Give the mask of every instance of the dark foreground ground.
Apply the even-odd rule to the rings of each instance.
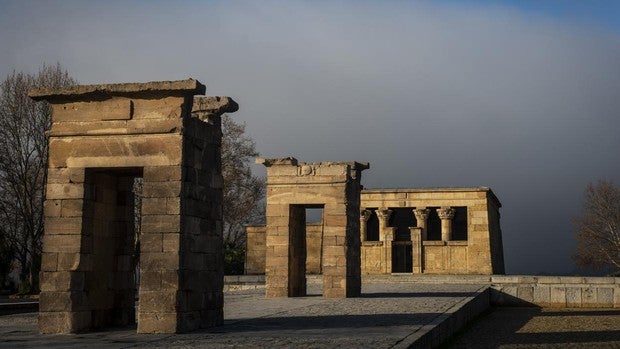
[[[620,309],[551,309],[529,308],[493,308],[475,321],[443,348],[500,348],[505,349],[524,348],[620,348]]]
[[[326,299],[314,295],[292,299],[265,299],[261,290],[225,293],[225,326],[180,335],[136,335],[134,326],[76,335],[38,335],[36,313],[0,315],[0,348],[195,348],[392,348],[403,344],[407,338],[421,330],[439,316],[451,310],[459,302],[477,292],[480,286],[472,285],[428,285],[385,284],[381,285],[365,285],[363,297],[340,300]],[[491,308],[468,326],[442,348],[620,348],[620,309],[551,309],[529,308]]]

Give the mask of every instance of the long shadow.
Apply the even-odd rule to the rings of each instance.
[[[532,333],[518,333],[514,334],[514,339],[506,342],[506,344],[514,343],[515,344],[560,344],[583,343],[588,342],[595,343],[616,342],[620,342],[620,331],[570,331],[568,332],[554,332]]]
[[[198,332],[219,333],[260,332],[273,331],[277,332],[288,331],[326,329],[339,329],[362,328],[389,326],[401,326],[422,325],[427,323],[432,319],[439,315],[439,313],[392,314],[384,314],[342,315],[292,316],[274,317],[267,317],[244,320],[220,327],[201,330]]]
[[[440,297],[445,297],[449,298],[454,297],[468,297],[472,296],[476,294],[476,292],[402,292],[404,293],[396,292],[391,293],[387,292],[378,292],[376,293],[365,293],[360,296],[362,298],[399,298],[422,297],[431,297],[435,298]]]
[[[549,317],[558,316],[615,316],[620,315],[620,310],[596,310],[574,311],[551,311],[547,310],[544,312],[539,314],[539,316],[545,316],[543,317],[551,316]]]
[[[550,311],[535,307],[522,308],[504,307],[502,308],[493,308],[469,325],[447,343],[440,348],[466,348],[470,347],[483,348],[495,348],[500,346],[513,344],[520,345],[530,345],[534,344],[541,345],[550,344],[561,345],[573,343],[596,343],[610,347],[607,342],[614,342],[613,345],[617,345],[620,340],[620,330],[599,330],[596,319],[591,319],[583,331],[564,331],[557,325],[553,324],[560,320],[552,319],[543,320],[545,316],[560,317],[587,316],[591,317],[604,316],[620,316],[620,310],[606,311],[602,310],[572,311]],[[533,332],[525,332],[523,327],[534,318],[539,318],[546,323],[547,331]]]

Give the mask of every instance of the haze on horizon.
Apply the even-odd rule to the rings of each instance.
[[[571,273],[575,271],[571,256],[575,242],[571,220],[580,211],[583,191],[588,183],[604,178],[620,184],[620,139],[618,131],[620,113],[620,4],[606,0],[590,6],[584,2],[490,1],[403,2],[399,1],[327,2],[281,1],[253,2],[201,1],[175,2],[153,1],[120,2],[42,1],[0,1],[0,76],[3,80],[12,70],[34,72],[43,64],[61,63],[81,84],[196,78],[207,85],[207,95],[231,95],[241,106],[233,118],[247,123],[247,131],[264,157],[296,156],[300,161],[368,160],[371,167],[362,177],[366,188],[490,186],[503,204],[501,221],[507,273]]]

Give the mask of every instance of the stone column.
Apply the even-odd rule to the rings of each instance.
[[[448,241],[451,239],[452,225],[452,220],[455,214],[455,210],[450,207],[442,207],[436,210],[441,220],[441,229],[442,241]]]
[[[420,227],[410,227],[411,238],[412,244],[412,272],[415,274],[421,274],[423,271],[422,236],[423,229]]]
[[[388,226],[389,219],[393,211],[384,207],[380,208],[376,211],[379,221],[379,239],[383,242],[383,246],[381,264],[381,269],[383,273],[391,273],[392,255],[392,243],[393,239],[394,229]]]
[[[417,227],[422,229],[421,230],[421,240],[424,241],[428,240],[427,233],[427,221],[430,211],[429,209],[423,208],[415,208],[417,209],[413,209],[413,212],[415,217],[417,221]]]
[[[364,209],[360,211],[360,241],[362,242],[366,241],[367,233],[367,222],[372,214],[371,210]]]

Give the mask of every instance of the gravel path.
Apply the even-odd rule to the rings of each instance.
[[[495,308],[481,317],[467,328],[465,332],[451,341],[445,348],[500,348],[504,349],[521,348],[620,348],[620,309],[550,309],[528,308]]]

